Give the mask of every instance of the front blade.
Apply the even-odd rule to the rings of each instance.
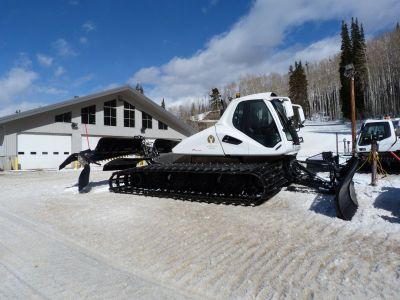
[[[335,200],[337,217],[338,217],[344,220],[351,220],[357,211],[358,205],[354,187],[354,184],[352,180],[354,175],[357,170],[359,163],[359,159],[355,157],[352,157],[344,169],[344,174],[336,190],[336,195]]]
[[[86,187],[87,187],[89,183],[90,171],[90,165],[88,164],[84,166],[84,168],[81,173],[79,177],[78,184],[79,188],[79,192],[83,192]]]
[[[78,154],[76,153],[71,154],[59,167],[59,170],[63,169],[66,166],[74,161],[76,161],[78,158]]]

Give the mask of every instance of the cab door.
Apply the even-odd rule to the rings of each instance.
[[[225,155],[269,155],[277,153],[275,148],[282,140],[281,136],[275,121],[271,113],[264,100],[260,99],[246,100],[238,103],[234,111],[229,119],[229,124],[217,123],[216,130],[218,138],[223,148]]]
[[[215,126],[218,139],[223,149],[225,155],[235,156],[240,155],[249,155],[249,145],[247,141],[248,137],[244,134],[238,130],[230,128],[220,125],[216,124]]]

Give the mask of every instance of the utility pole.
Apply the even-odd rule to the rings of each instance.
[[[355,93],[354,74],[351,78],[351,112],[352,132],[352,153],[354,157],[356,150],[356,116],[355,97]]]
[[[351,79],[351,113],[352,133],[352,154],[354,157],[356,150],[356,116],[355,95],[355,88],[354,81],[355,71],[354,66],[353,64],[349,64],[345,66],[345,70],[344,75],[345,76]]]
[[[371,142],[372,161],[371,164],[371,184],[372,186],[376,186],[377,184],[377,142],[376,138],[373,138]]]

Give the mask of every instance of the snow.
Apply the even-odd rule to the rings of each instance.
[[[397,299],[400,291],[400,175],[379,176],[378,186],[370,186],[370,174],[356,174],[354,178],[359,207],[352,221],[344,221],[336,218],[333,196],[320,194],[300,186],[290,186],[260,206],[254,207],[231,206],[109,193],[107,180],[111,174],[94,168],[91,175],[91,190],[85,194],[78,194],[77,179],[81,170],[20,172],[0,172],[0,299],[48,298],[203,299],[328,298],[382,298]],[[331,124],[324,126],[315,123],[299,132],[305,141],[299,156],[305,157],[328,150],[336,151],[335,132],[339,132],[339,139],[350,138],[350,127],[345,124]]]
[[[206,116],[213,111],[206,111],[208,112],[204,112],[197,115],[193,116],[190,117],[191,121],[203,121]]]
[[[351,141],[351,128],[349,123],[330,122],[321,126],[321,123],[313,122],[308,122],[305,127],[298,132],[299,136],[303,137],[304,141],[301,145],[301,149],[297,156],[298,158],[303,160],[309,157],[320,153],[326,151],[332,151],[336,155],[336,132],[338,135],[338,147],[339,153],[344,153],[344,147],[343,140]],[[346,145],[347,148],[347,142]]]

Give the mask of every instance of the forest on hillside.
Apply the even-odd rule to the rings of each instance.
[[[305,80],[302,86],[306,85],[305,100],[296,99],[291,89],[291,76],[298,66],[296,61],[294,69],[291,65],[287,74],[270,73],[262,74],[248,74],[239,78],[238,80],[218,88],[221,94],[221,98],[226,102],[238,92],[243,96],[250,94],[268,91],[273,91],[281,95],[291,95],[293,101],[303,105],[309,118],[337,119],[346,118],[346,106],[348,99],[341,95],[349,93],[345,88],[346,82],[342,84],[343,80],[351,80],[341,78],[340,70],[343,60],[343,23],[342,26],[342,50],[334,56],[312,63],[305,62],[300,66],[304,69]],[[355,66],[360,69],[358,76],[356,72],[357,118],[382,117],[383,115],[400,116],[400,28],[398,24],[393,31],[384,33],[377,37],[368,41],[361,41],[365,44],[362,49],[349,60],[362,61],[362,67]],[[209,99],[200,99],[195,102],[171,109],[183,119],[187,119],[190,115],[194,115],[211,109],[210,104],[211,93]],[[352,19],[351,29],[349,35],[350,43],[356,44]],[[362,24],[357,30],[361,28],[362,40],[363,38]],[[357,101],[362,101],[361,105]]]

